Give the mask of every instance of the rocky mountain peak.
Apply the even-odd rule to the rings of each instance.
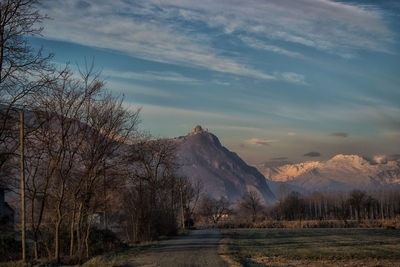
[[[273,202],[275,198],[273,194],[270,190],[264,177],[257,169],[248,165],[235,153],[230,151],[221,144],[218,137],[204,129],[198,124],[188,135],[173,139],[177,144],[179,149],[177,155],[181,166],[180,171],[186,176],[193,180],[200,180],[204,187],[204,193],[216,198],[225,197],[234,202],[241,198],[245,192],[252,190],[257,191],[265,203]]]
[[[348,155],[338,154],[327,161],[327,164],[334,164],[357,165],[361,165],[368,164],[368,163],[365,159],[360,156],[356,155]]]
[[[196,125],[190,133],[186,136],[181,137],[179,138],[183,139],[184,143],[190,143],[195,146],[199,146],[204,147],[213,146],[220,147],[222,146],[217,136],[216,136],[208,131],[208,128],[204,129],[199,125]]]
[[[193,128],[192,132],[189,133],[189,137],[190,136],[202,133],[208,133],[208,129],[205,130],[201,127],[203,126],[197,125]]]

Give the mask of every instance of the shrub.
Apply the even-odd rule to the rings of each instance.
[[[116,235],[115,233],[110,230],[106,229],[107,230],[93,228],[90,233],[89,238],[90,255],[98,255],[113,250],[117,250],[123,248],[125,248],[125,246]]]
[[[0,261],[4,261],[19,260],[21,257],[21,241],[16,241],[13,237],[9,236],[0,236],[0,255],[3,255],[0,257]]]

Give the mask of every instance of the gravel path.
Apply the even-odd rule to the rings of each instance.
[[[160,244],[147,250],[131,260],[126,266],[148,266],[177,267],[181,266],[190,267],[205,266],[209,267],[218,266],[228,266],[218,254],[218,245],[221,238],[221,233],[216,229],[203,229],[191,231],[189,235],[178,237],[161,242]]]

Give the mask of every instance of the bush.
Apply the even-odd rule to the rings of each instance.
[[[0,255],[3,255],[0,257],[0,261],[4,261],[19,260],[21,257],[21,249],[22,251],[21,245],[21,241],[16,241],[13,237],[9,236],[4,236],[0,237]]]
[[[120,240],[116,235],[115,233],[110,230],[106,229],[107,230],[92,228],[89,236],[89,240],[90,254],[93,255],[98,255],[112,250],[116,250],[127,247],[120,241]]]

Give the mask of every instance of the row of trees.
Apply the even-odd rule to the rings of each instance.
[[[124,106],[122,97],[117,97],[108,92],[93,65],[86,65],[75,74],[67,67],[59,69],[51,64],[52,55],[43,55],[41,51],[36,51],[29,46],[27,35],[40,35],[42,29],[35,26],[47,18],[39,13],[37,0],[8,0],[0,2],[0,181],[0,188],[14,191],[16,196],[20,195],[19,173],[20,168],[19,112],[24,111],[24,159],[26,207],[27,214],[21,213],[21,219],[25,218],[29,237],[34,243],[33,258],[50,257],[59,262],[61,256],[74,256],[80,261],[90,257],[90,239],[97,214],[104,218],[103,228],[109,228],[108,218],[113,218],[112,223],[124,230],[133,242],[156,238],[160,235],[172,233],[192,215],[200,193],[200,185],[194,186],[185,178],[178,175],[174,144],[166,140],[149,138],[138,131],[140,109],[129,109]]]
[[[50,243],[54,251],[54,258],[59,260],[61,248],[60,233],[70,224],[70,255],[76,254],[81,258],[84,251],[89,254],[88,241],[91,223],[89,215],[95,213],[106,200],[107,188],[114,184],[119,184],[113,172],[121,163],[119,151],[123,145],[134,137],[138,120],[138,111],[131,112],[122,107],[122,99],[116,99],[104,90],[103,84],[90,69],[81,74],[81,80],[74,79],[70,71],[65,69],[58,73],[56,78],[41,88],[40,94],[34,94],[28,101],[30,109],[27,113],[27,132],[25,145],[26,149],[25,158],[27,199],[30,209],[28,224],[32,233],[34,244],[35,257],[39,257],[38,250],[42,223],[54,228],[50,231],[54,236],[54,244]],[[46,243],[47,251],[51,250]]]
[[[175,145],[167,140],[155,140],[139,136],[137,129],[139,110],[130,111],[123,107],[122,100],[114,97],[104,90],[103,84],[89,67],[88,71],[82,72],[79,80],[73,78],[72,73],[66,69],[62,70],[55,79],[43,86],[40,94],[33,95],[26,100],[30,108],[26,113],[25,162],[26,174],[25,178],[26,198],[28,210],[27,223],[30,236],[34,243],[34,257],[51,256],[59,261],[61,254],[76,255],[80,261],[90,256],[90,248],[89,239],[95,214],[102,213],[107,228],[107,213],[119,214],[119,219],[113,221],[135,230],[129,235],[133,241],[149,240],[176,231],[179,219],[183,215],[179,211],[190,207],[192,186],[186,179],[177,175],[178,167],[175,156]],[[19,169],[18,161],[9,160],[11,168]],[[14,172],[10,172],[10,179],[15,178]],[[117,206],[109,207],[112,200]]]
[[[349,192],[321,193],[316,192],[311,194],[303,195],[297,192],[292,192],[278,203],[270,213],[275,219],[294,220],[311,220],[334,219],[346,221],[349,220],[355,220],[360,221],[366,219],[392,219],[400,215],[400,191],[385,191],[367,192],[359,190],[354,190]]]
[[[280,221],[325,220],[338,220],[343,221],[345,226],[350,219],[359,223],[365,220],[377,220],[394,219],[400,216],[400,190],[384,191],[372,191],[368,192],[359,190],[354,190],[349,192],[327,192],[323,193],[317,192],[306,194],[302,194],[295,191],[288,191],[275,203],[271,205],[263,205],[260,197],[258,193],[254,191],[247,192],[243,196],[235,205],[229,204],[222,205],[223,209],[219,209],[218,201],[214,201],[214,211],[208,213],[210,217],[209,222],[217,223],[219,219],[218,214],[224,214],[228,221],[235,222],[245,221],[252,223],[266,221]],[[203,212],[210,202],[209,199],[205,202],[201,200],[199,208],[199,215],[207,218],[207,212]],[[218,218],[213,221],[212,218]]]
[[[164,140],[153,140],[136,143],[130,147],[134,153],[126,153],[129,164],[128,177],[131,177],[124,190],[123,198],[118,201],[123,204],[122,220],[125,230],[126,236],[132,241],[149,240],[157,238],[160,235],[166,235],[176,233],[179,221],[180,228],[185,228],[185,224],[192,219],[196,205],[199,199],[202,187],[200,183],[194,184],[190,183],[187,178],[177,175],[179,166],[178,167],[176,156],[176,146],[173,142]]]

